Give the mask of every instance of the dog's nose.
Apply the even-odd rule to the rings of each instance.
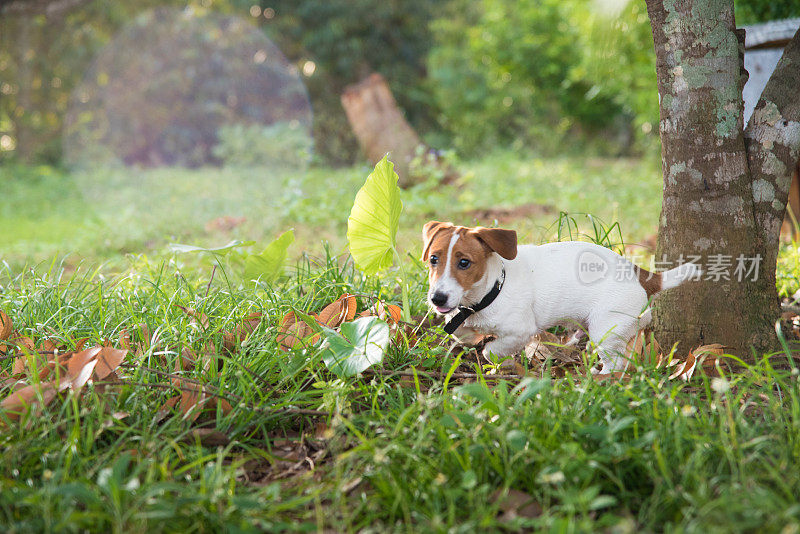
[[[441,292],[435,292],[431,298],[431,302],[436,306],[440,306],[444,305],[447,301],[448,297],[445,293]]]

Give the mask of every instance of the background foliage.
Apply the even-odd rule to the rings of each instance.
[[[346,164],[358,159],[358,150],[338,98],[344,88],[376,70],[384,75],[412,125],[436,148],[456,147],[464,156],[499,145],[533,148],[541,152],[570,145],[608,154],[643,151],[654,142],[658,117],[651,37],[643,1],[616,2],[577,0],[479,0],[403,0],[273,0],[196,0],[135,0],[128,2],[85,1],[66,11],[47,10],[52,2],[41,0],[25,10],[3,11],[0,29],[0,158],[15,157],[24,161],[60,163],[62,128],[70,95],[97,54],[121,28],[152,7],[166,6],[239,15],[262,29],[303,73],[314,111],[315,153],[327,163]],[[744,0],[736,3],[739,24],[800,15],[800,0]]]

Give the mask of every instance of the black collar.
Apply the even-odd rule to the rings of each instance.
[[[444,331],[449,334],[453,334],[457,328],[463,324],[469,316],[486,308],[494,301],[501,291],[505,278],[505,268],[503,267],[500,277],[495,283],[491,290],[484,296],[482,300],[475,305],[470,307],[464,306],[460,306],[457,314],[445,324]]]

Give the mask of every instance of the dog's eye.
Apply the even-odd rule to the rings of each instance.
[[[429,261],[430,261],[430,265],[434,266],[437,265],[438,261],[438,257],[435,255],[431,255]]]
[[[463,270],[468,268],[471,264],[470,260],[463,258],[458,262],[458,268]]]

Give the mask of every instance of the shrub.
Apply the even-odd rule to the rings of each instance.
[[[296,122],[278,122],[269,126],[237,124],[222,126],[217,132],[219,142],[213,149],[213,155],[221,160],[224,165],[238,167],[268,166],[295,169],[304,167],[310,159],[313,142],[305,128]]]

